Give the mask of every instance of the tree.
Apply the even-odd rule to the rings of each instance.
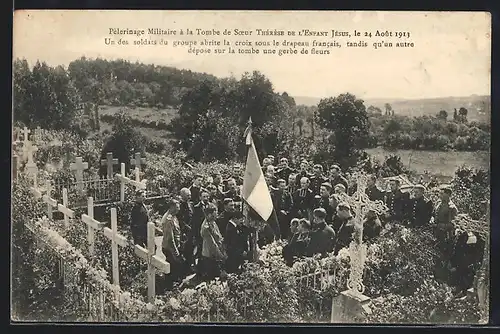
[[[131,169],[130,160],[134,153],[139,152],[144,156],[146,139],[140,133],[135,130],[131,118],[126,114],[124,110],[120,110],[115,116],[112,126],[112,133],[110,138],[106,142],[100,155],[100,159],[105,159],[108,152],[114,153],[112,155],[121,162],[124,162],[127,170]],[[107,175],[106,170],[106,166],[101,166],[98,173],[102,176]]]
[[[302,131],[304,123],[304,120],[301,118],[299,118],[296,122],[296,124],[299,129],[299,136],[302,136]]]
[[[77,91],[73,85],[65,69],[61,66],[54,68],[50,67],[45,63],[37,62],[30,72],[26,61],[15,61],[14,66],[14,83],[14,112],[15,120],[23,122],[26,126],[33,127],[38,126],[48,129],[74,129],[79,128],[80,115],[82,111],[79,107],[80,103],[80,97]]]
[[[385,109],[385,115],[390,115],[392,110],[392,106],[388,103],[385,103],[384,105]]]
[[[318,105],[318,124],[322,127],[332,131],[331,141],[335,148],[334,155],[334,159],[345,166],[354,165],[359,154],[359,149],[365,145],[369,135],[368,131],[370,125],[364,103],[364,101],[349,93],[345,93],[334,98],[322,99]]]
[[[438,118],[445,120],[447,120],[448,114],[446,110],[440,110],[438,114]]]
[[[467,119],[468,111],[466,108],[462,107],[458,110],[459,121],[463,123],[467,123]]]

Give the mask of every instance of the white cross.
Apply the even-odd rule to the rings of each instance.
[[[155,243],[155,224],[151,222],[148,222],[147,227],[147,249],[145,249],[139,245],[135,245],[134,249],[137,256],[147,262],[148,266],[147,272],[148,276],[148,302],[153,304],[155,299],[156,293],[155,289],[156,277],[156,272],[157,270],[166,274],[170,274],[170,264],[161,258],[156,254]]]
[[[111,208],[111,229],[104,227],[104,235],[112,241],[112,268],[113,284],[119,288],[119,267],[118,246],[124,247],[128,245],[128,241],[125,237],[118,233],[117,228],[117,213],[116,208]]]
[[[363,283],[363,276],[364,264],[366,256],[366,246],[363,242],[363,224],[366,214],[371,210],[375,211],[378,214],[384,214],[388,209],[382,201],[371,201],[366,193],[368,176],[361,173],[354,173],[353,178],[357,180],[357,191],[351,196],[345,195],[341,197],[348,202],[355,214],[354,221],[354,226],[356,239],[351,242],[349,248],[349,253],[351,265],[350,275],[347,282],[348,289],[356,293],[363,294],[365,287]]]
[[[94,257],[95,249],[95,230],[101,230],[106,224],[98,221],[94,219],[94,208],[93,197],[88,197],[88,214],[82,214],[81,218],[84,223],[87,224],[88,229],[87,238],[88,243],[89,247],[89,254]]]
[[[140,170],[141,169],[141,165],[146,163],[146,160],[143,158],[141,158],[141,154],[142,153],[139,152],[135,153],[135,158],[131,158],[130,163]]]
[[[31,131],[26,127],[24,127],[24,129],[20,131],[24,136],[24,143],[26,143],[29,139],[28,137]]]
[[[71,163],[70,165],[70,169],[75,172],[75,174],[77,182],[77,187],[80,192],[83,192],[83,171],[87,169],[88,169],[88,162],[83,162],[83,161],[82,157],[77,157],[75,163]]]
[[[33,153],[37,151],[38,149],[36,145],[33,145],[31,141],[25,141],[23,147],[23,158],[25,161],[26,159],[28,163],[33,163],[34,159],[33,157]]]
[[[53,218],[53,207],[57,207],[57,202],[55,199],[51,198],[51,190],[52,192],[51,184],[50,180],[46,180],[46,189],[47,187],[46,193],[42,198],[43,202],[47,204],[47,210],[48,218],[51,219]]]
[[[69,227],[69,218],[73,218],[74,216],[74,211],[68,208],[68,198],[67,189],[63,187],[63,204],[58,204],[57,209],[59,212],[63,213],[64,217],[64,225],[66,228]]]
[[[38,169],[36,164],[32,161],[33,162],[28,162],[26,165],[27,174],[32,177],[33,183],[33,187],[37,188],[37,179]]]
[[[113,176],[113,167],[114,165],[118,165],[119,163],[118,159],[116,158],[113,159],[113,154],[112,152],[108,152],[106,156],[106,159],[102,159],[101,162],[101,166],[107,166],[107,175],[108,179],[111,179]]]

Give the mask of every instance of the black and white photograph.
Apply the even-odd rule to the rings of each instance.
[[[13,85],[11,171],[11,323],[216,323],[404,324],[488,324],[490,273],[491,13],[481,12],[286,11],[15,10],[13,32]]]

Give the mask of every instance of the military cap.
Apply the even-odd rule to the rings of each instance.
[[[315,168],[317,168],[323,170],[323,166],[320,164],[316,164],[312,167]]]
[[[338,171],[341,171],[341,168],[336,164],[335,164],[331,166],[330,169],[330,170],[334,169]]]
[[[277,183],[285,183],[287,182],[283,179],[279,179],[278,178]]]
[[[333,189],[332,188],[332,187],[331,183],[327,182],[325,182],[320,185],[323,186],[327,188],[329,190]]]
[[[326,210],[323,208],[318,208],[313,211],[314,216],[315,216],[319,218],[326,218]]]

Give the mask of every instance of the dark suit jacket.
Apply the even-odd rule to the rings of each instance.
[[[385,203],[389,209],[390,218],[391,220],[402,221],[405,217],[405,213],[409,200],[409,194],[401,192],[401,190],[394,192],[389,191],[385,193]]]
[[[292,213],[294,217],[310,219],[310,217],[314,204],[314,197],[313,192],[309,189],[304,190],[300,189],[293,194],[293,204]]]
[[[416,198],[410,199],[406,208],[406,214],[407,218],[412,226],[416,227],[417,226],[421,226],[425,225],[429,223],[433,213],[433,205],[431,201],[426,199],[422,197],[423,198]]]
[[[200,242],[202,241],[201,234],[201,226],[205,218],[205,206],[202,202],[198,202],[197,204],[193,206],[192,228],[192,230],[191,228],[193,240],[196,242]]]
[[[228,257],[238,257],[242,256],[244,252],[248,251],[248,236],[249,236],[248,232],[244,226],[236,226],[231,222],[228,221],[225,231],[225,235],[224,239]]]
[[[310,187],[309,187],[313,192],[314,195],[318,195],[320,191],[321,184],[327,182],[329,182],[328,178],[327,178],[323,176],[318,177],[316,176],[312,176],[310,179]]]
[[[313,228],[310,234],[310,240],[306,254],[307,256],[311,256],[315,254],[320,254],[324,255],[329,252],[333,251],[334,245],[335,233],[331,226],[330,226],[325,223],[313,227]]]
[[[272,191],[272,196],[273,204],[277,214],[279,214],[281,210],[284,210],[287,214],[291,212],[293,204],[293,200],[291,194],[286,190],[282,191],[276,190],[278,191]]]

